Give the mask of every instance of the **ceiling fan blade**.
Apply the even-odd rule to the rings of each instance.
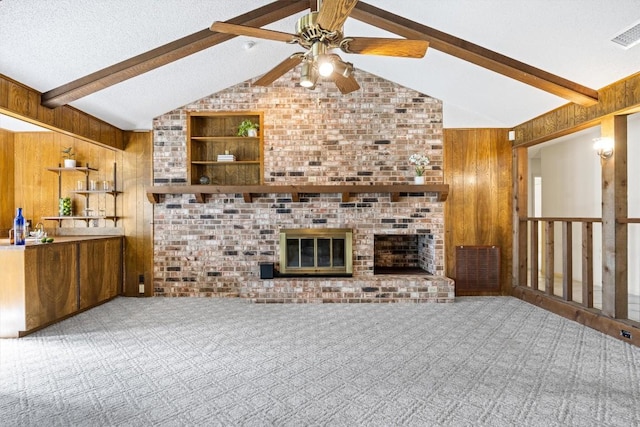
[[[340,30],[349,15],[359,0],[324,0],[321,4],[317,19],[317,24],[322,28],[328,31]]]
[[[340,47],[344,52],[349,53],[386,56],[414,58],[422,58],[426,53],[429,43],[424,40],[415,40],[388,38],[377,38],[359,37],[357,38],[346,38],[342,40]]]
[[[297,40],[297,36],[282,32],[271,30],[242,25],[228,23],[226,22],[216,21],[210,26],[210,30],[221,33],[261,38],[271,40],[287,42],[292,42]]]
[[[255,85],[260,86],[266,86],[271,84],[277,79],[296,66],[303,60],[304,54],[302,53],[295,53],[277,65],[272,69],[266,73],[260,78],[254,82]]]
[[[342,94],[348,94],[361,88],[353,75],[346,77],[340,74],[334,72],[331,77],[338,88]]]

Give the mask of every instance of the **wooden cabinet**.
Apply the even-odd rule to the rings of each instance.
[[[77,244],[52,244],[50,245],[40,245],[31,250],[25,250],[25,264],[26,269],[25,292],[26,330],[31,330],[43,325],[48,324],[68,316],[77,310]]]
[[[8,239],[0,240],[0,263],[4,267],[0,271],[0,337],[19,337],[109,300],[120,294],[122,288],[123,240],[120,236],[93,237],[56,237],[53,244],[30,243],[25,246],[19,247],[9,245]]]
[[[188,174],[191,184],[196,185],[202,184],[221,185],[255,185],[263,183],[263,112],[192,112],[188,114],[187,148],[188,168]],[[256,137],[237,136],[240,123],[246,119],[259,124],[259,129]],[[233,161],[219,161],[219,155],[236,156]]]
[[[79,252],[79,259],[84,260],[79,266],[79,309],[82,310],[94,306],[119,294],[122,287],[122,239],[108,239],[92,240],[80,243],[78,248]]]

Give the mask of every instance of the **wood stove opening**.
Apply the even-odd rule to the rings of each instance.
[[[352,276],[352,229],[281,229],[280,234],[280,257],[279,272],[280,276]]]
[[[429,253],[428,236],[421,234],[413,234],[409,235],[374,235],[374,274],[430,274],[429,267]]]

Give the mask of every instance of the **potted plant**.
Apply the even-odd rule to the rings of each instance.
[[[431,163],[428,156],[416,153],[411,155],[409,159],[410,164],[414,165],[415,171],[414,183],[421,185],[424,184],[424,176],[423,176],[427,166]]]
[[[259,124],[255,123],[248,119],[244,119],[240,124],[238,128],[238,136],[244,136],[255,137],[257,136],[257,132],[259,128]]]
[[[67,147],[62,150],[64,161],[64,167],[67,168],[72,168],[76,167],[76,161],[75,157],[76,153],[74,152],[73,151],[73,147]]]

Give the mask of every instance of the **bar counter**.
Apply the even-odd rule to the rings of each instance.
[[[115,236],[109,235],[98,235],[94,236],[50,236],[55,240],[51,243],[41,243],[39,239],[28,238],[25,245],[16,245],[10,244],[9,238],[0,239],[0,250],[24,250],[28,248],[65,243],[72,243],[90,240],[112,238]]]
[[[24,246],[10,245],[9,239],[0,239],[0,338],[13,338],[23,336],[109,300],[120,294],[122,289],[123,249],[123,236],[54,236],[53,243],[44,243],[29,239]]]

